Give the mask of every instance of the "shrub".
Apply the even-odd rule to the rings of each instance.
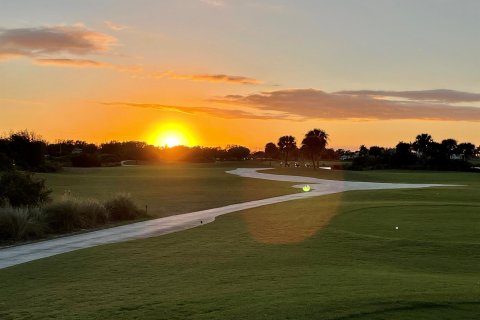
[[[141,211],[136,205],[131,198],[129,194],[118,194],[113,198],[105,203],[105,207],[109,214],[110,220],[115,221],[130,220],[145,216],[144,212]]]
[[[0,152],[0,171],[8,171],[13,169],[13,161],[4,153]]]
[[[37,171],[40,172],[50,173],[51,172],[57,172],[61,170],[62,169],[62,165],[60,162],[56,161],[45,161],[45,163],[37,168]]]
[[[0,241],[5,241],[37,239],[42,237],[46,231],[46,227],[42,220],[42,216],[40,210],[37,208],[22,208],[2,207],[0,210]]]
[[[44,180],[37,180],[33,179],[33,175],[29,173],[23,173],[16,171],[11,171],[3,174],[0,178],[0,204],[3,202],[8,202],[11,206],[16,208],[21,207],[31,207],[40,205],[49,201],[50,200],[49,195],[52,191],[46,188]]]
[[[43,208],[43,212],[47,225],[52,233],[65,233],[74,231],[80,229],[87,229],[103,225],[108,222],[108,213],[104,205],[94,199],[82,200],[68,197],[64,197],[63,199],[48,205]]]
[[[50,204],[49,204],[43,208],[43,213],[50,232],[55,233],[66,233],[71,232],[82,227],[82,220],[78,212],[78,203],[75,199],[65,198],[61,200]]]
[[[108,221],[108,213],[104,205],[97,201],[98,200],[89,199],[87,200],[77,200],[77,205],[76,209],[80,220],[80,224],[81,228],[90,228],[106,224]]]
[[[101,162],[99,158],[96,154],[92,154],[82,153],[83,154],[76,155],[71,157],[72,166],[75,167],[97,167],[101,166]]]

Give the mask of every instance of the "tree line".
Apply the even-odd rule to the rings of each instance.
[[[367,147],[363,145],[356,151],[328,148],[329,136],[324,130],[316,128],[306,132],[299,143],[293,135],[280,136],[276,143],[272,142],[267,143],[263,151],[253,152],[248,148],[240,145],[230,145],[224,148],[216,147],[197,147],[178,146],[170,148],[159,147],[138,141],[128,141],[124,142],[112,141],[98,145],[79,140],[60,140],[53,143],[47,142],[34,133],[27,131],[16,132],[0,139],[0,172],[16,168],[29,171],[45,172],[55,171],[64,166],[89,167],[118,165],[122,160],[130,160],[154,162],[167,160],[193,162],[238,161],[250,159],[277,160],[284,166],[289,166],[291,161],[300,162],[316,170],[322,161],[331,160],[350,160],[340,165],[336,164],[335,168],[344,169],[374,169],[393,168],[455,170],[465,170],[471,167],[470,163],[480,152],[480,148],[469,142],[458,143],[455,139],[447,139],[437,142],[428,134],[419,134],[413,142],[399,142],[393,149],[376,146]]]
[[[442,140],[441,142],[436,142],[429,133],[423,133],[416,136],[414,142],[399,142],[395,148],[386,148],[375,146],[368,148],[362,145],[359,150],[357,155],[352,162],[352,169],[386,169],[390,168],[411,169],[450,170],[469,170],[472,166],[471,162],[480,155],[480,146],[476,147],[473,143],[467,142],[458,143],[458,141],[452,138]]]
[[[281,136],[276,144],[272,142],[266,143],[264,154],[267,159],[281,160],[284,166],[289,166],[289,160],[307,162],[314,169],[318,168],[321,160],[350,160],[342,164],[337,164],[332,167],[339,169],[365,170],[372,169],[421,169],[444,170],[469,170],[472,166],[471,161],[480,156],[480,146],[476,147],[473,143],[467,142],[458,143],[454,138],[445,139],[440,142],[434,141],[431,135],[425,133],[417,135],[414,142],[399,142],[395,148],[387,148],[376,146],[367,147],[363,145],[355,152],[342,149],[335,150],[327,148],[329,135],[324,130],[314,129],[307,132],[302,139],[300,149],[294,136],[289,135]]]
[[[19,131],[0,139],[0,172],[16,168],[29,171],[46,172],[56,171],[63,166],[90,167],[118,165],[122,160],[155,161],[170,160],[196,162],[231,161],[247,160],[252,152],[247,147],[236,145],[230,145],[225,148],[215,147],[197,147],[178,146],[170,148],[158,147],[139,141],[128,141],[124,142],[112,141],[98,145],[78,140],[61,140],[50,144],[34,133],[27,131]]]

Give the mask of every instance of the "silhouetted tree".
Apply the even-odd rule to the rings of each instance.
[[[37,170],[45,164],[46,143],[43,141],[32,132],[25,130],[10,135],[9,142],[10,157],[15,161],[15,164],[21,168],[28,170]]]
[[[372,156],[376,158],[379,158],[383,156],[385,151],[385,148],[377,146],[372,146],[371,148],[370,146],[369,152],[368,152],[370,156]]]
[[[238,160],[236,161],[245,160],[250,156],[250,150],[243,146],[239,146],[235,145],[233,146],[228,146],[227,152],[227,156],[232,160]]]
[[[463,155],[465,160],[467,160],[474,156],[475,154],[475,145],[467,142],[468,143],[462,143],[458,144],[457,148],[457,152]]]
[[[429,148],[433,142],[431,135],[427,134],[428,133],[418,134],[415,141],[412,145],[414,151],[415,150],[423,159],[425,163],[426,159],[427,161]]]
[[[36,206],[44,203],[50,200],[49,195],[51,191],[45,187],[45,181],[42,179],[38,180],[34,179],[31,173],[23,173],[15,170],[5,173],[0,176],[0,205],[3,205],[7,203],[13,207],[23,207]]]
[[[328,143],[328,134],[324,131],[320,129],[314,129],[307,132],[303,140],[302,139],[302,144],[308,148],[313,167],[316,170],[316,163],[315,161],[317,156],[320,156],[321,152],[325,150],[325,148]]]
[[[265,156],[269,158],[274,159],[278,158],[279,153],[279,149],[278,148],[273,142],[270,142],[266,144],[265,149]]]
[[[338,160],[339,158],[339,154],[332,148],[327,148],[323,150],[321,154],[322,158],[328,160]]]
[[[446,158],[449,159],[455,152],[457,148],[457,141],[454,139],[446,139],[441,142],[441,145]]]
[[[393,156],[392,161],[395,167],[403,168],[412,165],[416,162],[417,158],[412,152],[412,147],[410,143],[403,142],[399,142],[396,147],[395,149],[395,153]]]
[[[284,153],[285,157],[285,167],[288,166],[288,157],[289,153],[296,149],[297,147],[295,138],[292,136],[283,136],[279,138],[278,145],[280,151]]]
[[[277,146],[272,142],[270,142],[265,145],[265,156],[271,160],[271,159],[277,159],[279,154],[279,150]],[[271,165],[271,161],[270,162],[270,167]]]
[[[0,171],[8,171],[12,169],[13,169],[13,163],[12,159],[8,157],[5,153],[0,152]]]
[[[359,149],[359,154],[360,158],[362,156],[367,156],[369,154],[369,150],[365,145],[361,145]]]

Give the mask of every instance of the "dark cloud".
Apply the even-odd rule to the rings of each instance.
[[[480,121],[480,108],[466,106],[462,107],[439,103],[420,101],[409,101],[405,102],[377,99],[369,95],[330,93],[314,89],[291,89],[257,93],[248,95],[230,95],[220,99],[212,100],[213,102],[253,107],[262,110],[281,112],[296,117],[319,119],[336,119],[340,120],[347,119],[380,120],[408,119],[453,121]]]
[[[102,102],[103,105],[116,106],[125,106],[141,108],[155,109],[165,111],[171,111],[194,115],[200,114],[225,119],[256,119],[261,120],[282,119],[286,119],[286,115],[274,113],[265,113],[257,114],[235,109],[228,109],[205,107],[197,107],[169,105],[150,103],[141,103],[119,102]]]
[[[470,102],[476,102],[480,101],[480,94],[444,89],[439,89],[435,90],[409,91],[378,91],[370,90],[348,91],[341,91],[336,93],[340,94],[355,95],[360,96],[383,97],[392,97],[403,98],[411,100],[431,101],[438,102],[447,103]]]

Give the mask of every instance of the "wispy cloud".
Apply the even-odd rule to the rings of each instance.
[[[221,7],[225,6],[225,1],[223,0],[199,0],[202,2],[210,6],[217,7]]]
[[[201,74],[185,75],[181,75],[170,72],[165,74],[174,79],[182,79],[195,81],[218,82],[235,84],[254,85],[262,84],[263,82],[260,80],[243,76],[230,75],[224,74]]]
[[[408,119],[451,121],[480,121],[480,108],[468,106],[454,106],[449,104],[438,102],[422,101],[426,99],[411,101],[394,101],[376,98],[369,95],[355,94],[349,94],[345,91],[341,93],[329,93],[314,89],[291,89],[257,93],[248,95],[229,95],[219,99],[213,99],[214,102],[240,106],[246,106],[262,110],[281,112],[296,117],[302,117],[306,119],[334,119],[383,120]],[[458,102],[459,97],[450,99]]]
[[[119,24],[106,20],[108,21],[104,21],[104,25],[110,29],[114,31],[120,31],[125,30],[131,28],[128,26]]]
[[[178,74],[172,71],[167,71],[165,72],[152,72],[148,74],[148,76],[155,79],[168,78],[181,80],[200,81],[209,82],[226,83],[233,84],[252,85],[256,85],[263,84],[263,81],[253,78],[242,76],[223,74],[191,74],[187,75],[183,74]]]
[[[194,107],[188,106],[168,105],[152,103],[143,103],[121,102],[101,102],[101,104],[109,106],[122,106],[153,109],[164,111],[170,111],[193,115],[206,115],[219,118],[228,119],[257,119],[262,120],[281,119],[285,119],[286,115],[279,113],[253,113],[241,110],[235,109],[214,108],[208,107]]]
[[[53,59],[35,59],[32,63],[39,65],[55,66],[60,67],[67,67],[90,68],[107,68],[115,70],[115,71],[131,73],[139,73],[143,71],[143,67],[139,66],[120,65],[102,62],[97,61],[93,60],[83,59],[51,58]]]
[[[336,93],[340,94],[353,95],[357,96],[384,97],[390,97],[403,98],[411,100],[424,101],[430,101],[444,103],[474,102],[480,101],[480,93],[472,93],[453,90],[445,89],[437,89],[435,90],[407,91],[381,91],[369,90],[347,91],[341,91]]]
[[[113,44],[116,43],[116,39],[109,35],[91,30],[79,25],[72,26],[59,26],[28,28],[6,29],[0,29],[0,55],[16,57],[20,56],[37,58],[42,57],[61,54],[83,55],[100,53],[108,51]]]
[[[106,68],[111,68],[114,66],[112,65],[107,63],[103,63],[98,61],[83,59],[68,59],[62,58],[60,59],[38,59],[34,60],[34,64],[45,65],[65,66],[72,67],[85,67]]]

